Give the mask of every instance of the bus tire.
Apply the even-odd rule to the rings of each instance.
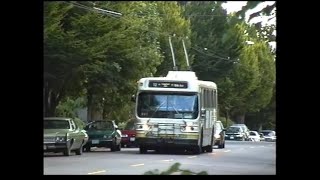
[[[202,153],[204,149],[202,148],[203,140],[203,129],[201,132],[200,141],[200,145],[195,146],[193,150],[193,153],[196,154],[201,154]]]
[[[206,152],[213,152],[213,147],[214,143],[213,145],[214,141],[214,128],[213,126],[212,135],[210,146],[207,147]]]

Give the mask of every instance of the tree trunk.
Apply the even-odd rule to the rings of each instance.
[[[92,111],[92,103],[93,105],[92,101],[93,101],[92,97],[92,93],[89,89],[87,92],[88,92],[87,97],[87,121],[90,122],[92,121],[91,117]]]
[[[100,104],[100,102],[95,102],[97,101],[92,91],[88,90],[87,99],[88,97],[87,106],[87,121],[90,122],[96,120],[102,120],[103,118],[103,113],[101,109],[102,108],[97,107],[97,104],[101,105]]]
[[[228,111],[225,111],[226,125],[227,128],[228,126],[228,120],[229,118]]]
[[[56,94],[50,90],[49,89],[48,95],[46,101],[47,99],[46,108],[47,108],[46,111],[46,117],[54,117],[55,115],[56,108],[58,104]]]
[[[236,122],[239,124],[245,124],[245,113],[241,114],[240,114],[236,116]]]
[[[97,109],[93,110],[92,113],[91,120],[103,120],[102,114],[101,110]]]

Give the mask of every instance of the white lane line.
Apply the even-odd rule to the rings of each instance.
[[[168,159],[170,160],[160,160],[166,162],[170,162],[174,160],[172,159]]]
[[[131,167],[143,166],[145,164],[135,164],[130,166],[133,166]]]
[[[250,146],[252,147],[249,148],[256,148],[254,147]]]
[[[259,147],[265,147],[263,145]]]
[[[187,158],[196,158],[198,156],[190,156]]]
[[[226,150],[223,152],[230,152],[232,150]]]
[[[106,172],[106,170],[100,170],[102,171],[97,171],[89,173],[87,174],[89,175],[93,174],[97,174]]]

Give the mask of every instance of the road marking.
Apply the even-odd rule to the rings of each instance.
[[[173,159],[168,159],[170,160],[161,160],[167,162],[173,161]]]
[[[143,166],[145,164],[133,164],[135,165],[130,165],[134,167],[140,166]]]
[[[191,157],[187,157],[190,158],[196,158],[198,156],[189,156]]]
[[[259,147],[265,147],[263,145]]]
[[[223,152],[230,152],[232,150],[226,150]]]
[[[100,171],[99,171],[88,173],[88,175],[94,174],[98,174],[101,173],[106,172],[106,170],[102,170]]]

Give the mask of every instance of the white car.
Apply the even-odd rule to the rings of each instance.
[[[248,136],[249,141],[253,141],[257,142],[260,141],[260,136],[258,132],[256,131],[250,131],[249,134],[249,138]]]
[[[271,130],[262,130],[261,132],[264,136],[265,141],[271,142],[275,142],[276,140],[276,132]]]

